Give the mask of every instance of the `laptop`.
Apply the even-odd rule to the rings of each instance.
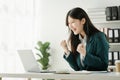
[[[37,72],[44,73],[55,73],[55,71],[41,70],[40,69],[39,65],[36,60],[32,51],[33,50],[17,50],[18,53],[21,61],[26,72],[35,72],[39,73]]]

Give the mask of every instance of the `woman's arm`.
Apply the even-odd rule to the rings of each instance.
[[[67,58],[66,55],[63,56],[64,58],[75,71],[79,71],[80,69],[78,66],[77,62],[75,58],[75,55],[74,54],[70,52],[69,56]]]

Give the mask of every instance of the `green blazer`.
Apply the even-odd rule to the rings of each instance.
[[[76,54],[73,54],[71,51],[70,53],[68,57],[67,58],[64,54],[64,58],[75,71],[83,70],[94,71],[100,71],[107,70],[108,64],[108,58],[109,44],[106,38],[104,33],[103,32],[99,32],[97,33],[96,33],[92,36],[91,37],[86,46],[86,55],[83,61],[84,65],[83,67],[81,64],[80,53],[76,52]]]

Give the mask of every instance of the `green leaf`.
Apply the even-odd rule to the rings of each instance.
[[[46,42],[43,44],[45,49],[48,49],[50,44],[49,42]]]
[[[41,58],[43,57],[41,55],[37,53],[37,55]]]
[[[37,43],[40,48],[42,45],[43,45],[41,41],[38,41]]]
[[[48,51],[50,48],[50,42],[48,42],[42,43],[42,41],[38,41],[37,44],[38,46],[34,48],[40,52],[40,54],[38,53],[36,54],[40,57],[37,61],[42,65],[42,69],[46,69],[50,66],[49,63],[49,59],[50,53]]]

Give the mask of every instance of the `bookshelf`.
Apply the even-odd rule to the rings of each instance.
[[[104,21],[100,22],[102,21],[97,22],[93,22],[96,27],[99,28],[114,28],[112,29],[116,28],[120,28],[120,20],[115,20],[117,21]],[[119,51],[120,53],[120,43],[109,43],[110,46],[109,51]],[[108,68],[109,71],[115,71],[115,65],[109,65]]]
[[[97,22],[93,22],[96,27],[101,28],[120,28],[120,20],[115,20],[117,21],[111,21]],[[120,51],[120,43],[109,43],[110,47],[109,51]]]
[[[88,8],[87,11],[88,15],[93,23],[97,28],[109,28],[113,29],[118,28],[120,29],[120,20],[118,20],[106,21],[106,15],[105,10],[106,12],[106,7],[100,7],[102,8],[98,7],[100,8]],[[119,51],[120,53],[120,43],[109,43],[110,47],[109,51]]]
[[[90,8],[92,9],[88,9],[87,14],[88,12],[88,15],[93,23],[97,28],[101,30],[103,28],[105,29],[101,31],[105,32],[104,31],[106,32],[104,33],[108,35],[109,33],[108,32],[108,27],[109,29],[113,29],[113,30],[117,28],[118,29],[120,29],[120,20],[118,20],[106,21],[106,13],[105,15],[106,8]],[[120,50],[120,42],[116,43],[109,43],[110,46],[109,51],[110,52],[118,52],[119,54]],[[115,66],[116,65],[110,64],[108,68],[108,70],[110,70],[111,72],[111,70],[115,71]],[[108,59],[112,60],[112,63],[115,59],[116,61],[116,54],[114,54],[114,56],[110,54],[109,55],[110,58]],[[106,30],[107,27],[107,32]],[[119,56],[118,54],[117,56]],[[111,63],[111,61],[109,62]],[[119,36],[119,33],[118,34]]]
[[[110,47],[109,51],[120,51],[120,43],[109,43]]]
[[[116,20],[114,21],[105,21],[93,22],[96,27],[101,28],[120,28],[120,20]]]

